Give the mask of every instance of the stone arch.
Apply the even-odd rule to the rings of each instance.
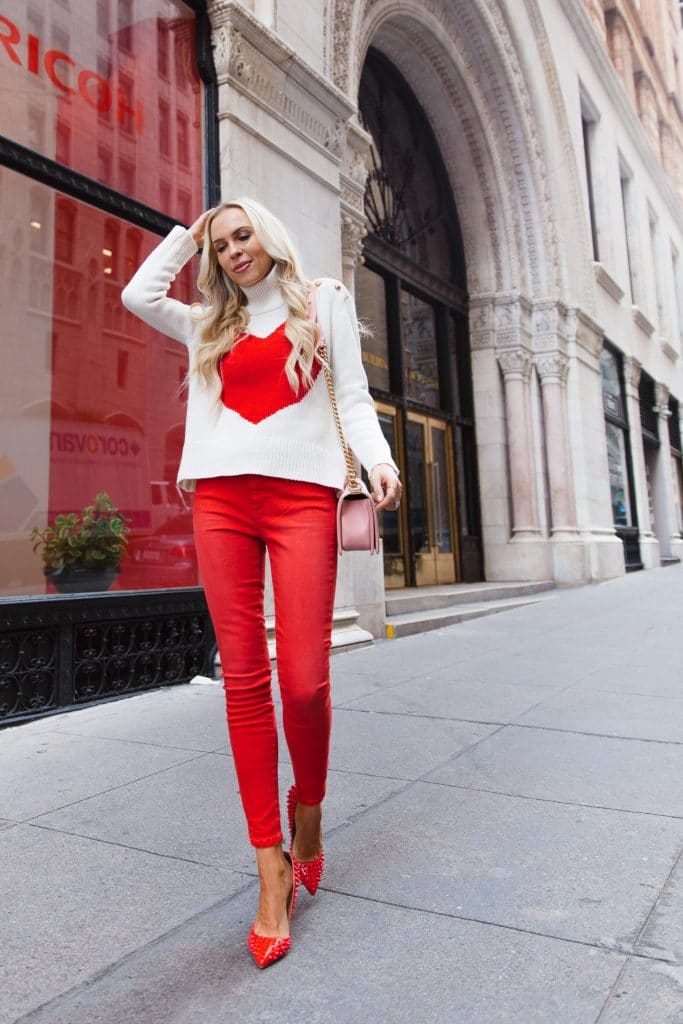
[[[334,11],[334,46],[332,74],[336,85],[355,98],[365,55],[370,44],[385,54],[396,66],[428,114],[449,173],[461,221],[468,258],[468,286],[470,293],[519,291],[533,298],[567,295],[567,266],[556,228],[555,205],[545,167],[542,123],[527,85],[516,41],[496,2],[478,0],[337,0]],[[590,293],[581,297],[590,309]]]

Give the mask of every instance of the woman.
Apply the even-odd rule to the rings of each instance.
[[[250,840],[255,849],[260,884],[259,905],[247,944],[260,968],[282,957],[290,947],[289,924],[300,882],[314,894],[323,871],[321,807],[326,787],[331,721],[329,654],[336,575],[336,492],[345,480],[345,465],[316,348],[321,332],[307,317],[307,286],[313,288],[322,332],[327,343],[340,416],[349,445],[368,472],[377,509],[398,507],[401,491],[397,468],[379,426],[362,364],[357,318],[352,298],[341,282],[324,278],[308,284],[283,224],[261,204],[246,198],[223,203],[200,216],[188,231],[179,226],[151,253],[122,293],[125,306],[153,327],[188,345],[190,362],[186,432],[178,479],[184,489],[195,490],[194,527],[198,560],[223,666],[229,736]],[[277,737],[263,606],[265,550],[269,555],[275,599],[277,663],[285,733],[295,781],[287,796],[291,849],[283,853],[277,775]],[[170,283],[199,247],[203,247],[198,284],[206,304],[189,307],[167,296]]]

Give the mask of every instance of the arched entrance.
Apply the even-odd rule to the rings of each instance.
[[[368,232],[363,243],[363,264],[356,269],[355,286],[359,316],[371,325],[373,334],[362,341],[365,367],[385,435],[398,458],[406,495],[400,513],[383,513],[383,530],[386,586],[390,588],[482,579],[483,570],[472,387],[468,332],[467,280],[460,224],[440,151],[423,110],[397,69],[378,50],[368,50],[359,86],[359,116],[372,139],[364,205]]]

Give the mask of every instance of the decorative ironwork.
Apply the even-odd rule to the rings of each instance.
[[[101,595],[96,594],[0,602],[0,724],[36,717],[50,711],[187,681],[197,674],[213,675],[214,635],[202,590],[193,590]]]
[[[366,58],[359,94],[359,120],[372,139],[364,200],[366,218],[372,234],[393,246],[416,265],[427,268],[443,280],[466,288],[466,276],[460,229],[447,175],[436,140],[430,128],[427,117],[409,88],[390,63],[377,51],[371,50]]]
[[[199,615],[137,620],[118,620],[112,623],[89,623],[77,626],[74,632],[74,700],[78,703],[184,681],[202,672],[206,661],[205,643],[207,636],[206,624]]]
[[[20,714],[44,712],[56,707],[57,687],[57,629],[41,630],[37,629],[8,632],[0,635],[0,719]]]

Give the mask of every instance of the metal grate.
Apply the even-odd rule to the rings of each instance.
[[[50,713],[61,708],[73,708],[90,701],[106,699],[187,681],[196,675],[211,674],[215,640],[203,593],[198,590],[142,592],[135,594],[93,594],[0,602],[0,726]]]
[[[74,634],[74,699],[78,703],[184,681],[202,672],[206,659],[204,647],[207,633],[206,624],[199,615],[117,621],[110,623],[89,623],[76,626]]]
[[[21,714],[37,714],[55,708],[57,703],[57,643],[58,631],[54,629],[38,629],[7,632],[0,635],[0,719]]]

